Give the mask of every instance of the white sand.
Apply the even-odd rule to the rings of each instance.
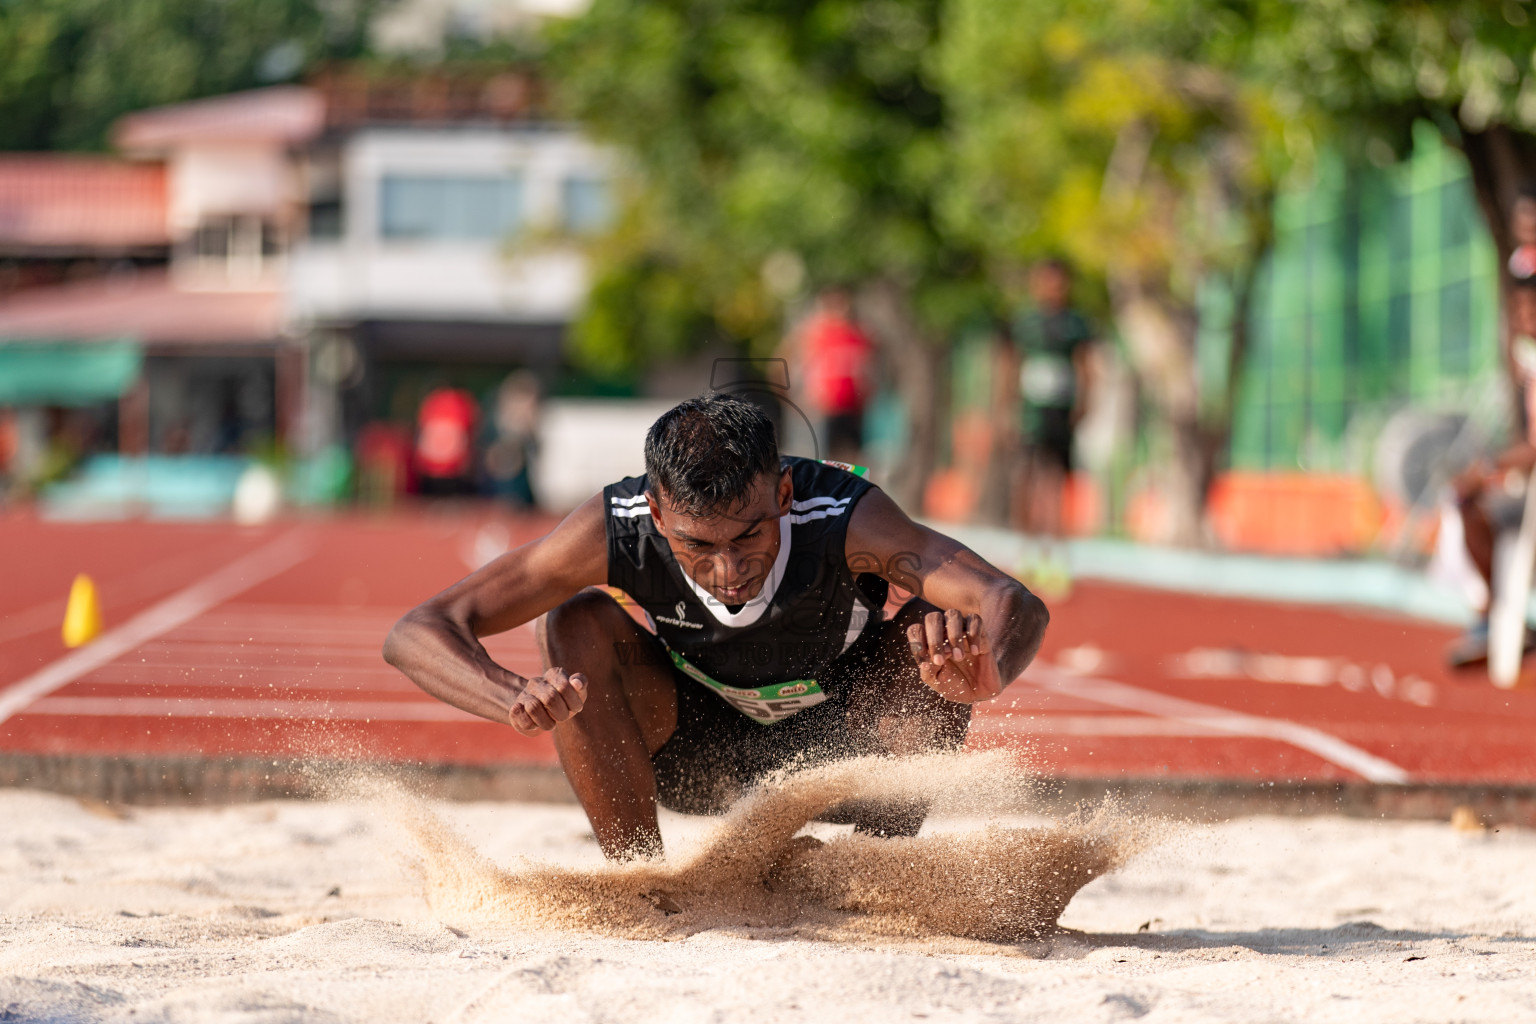
[[[674,942],[642,942],[556,932],[457,930],[433,919],[401,857],[398,830],[377,812],[346,804],[281,802],[208,809],[134,809],[121,819],[68,798],[0,789],[0,1021],[416,1022],[869,1021],[1536,1021],[1536,832],[1506,829],[1478,836],[1433,823],[1257,818],[1186,831],[1079,893],[1061,923],[1082,933],[1010,948],[955,940],[834,943],[782,932],[708,931]],[[440,805],[440,812],[489,858],[512,867],[521,856],[588,866],[601,861],[584,819],[575,807],[513,804]],[[701,821],[670,816],[663,823],[669,842],[680,847],[700,834]],[[975,822],[940,821],[938,828],[971,827]]]

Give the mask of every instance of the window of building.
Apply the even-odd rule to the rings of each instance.
[[[385,239],[462,240],[499,240],[515,233],[523,223],[523,185],[521,176],[477,177],[385,175],[381,192],[381,232]]]
[[[342,237],[345,230],[345,212],[342,162],[339,148],[320,146],[312,151],[304,168],[308,196],[307,229],[308,236],[313,239],[334,240]]]
[[[308,236],[315,239],[332,240],[342,238],[344,231],[344,208],[340,198],[330,198],[311,201],[308,210]]]
[[[194,269],[198,274],[228,277],[232,280],[258,276],[268,271],[271,264],[281,256],[286,246],[285,237],[280,227],[272,221],[256,215],[211,215],[203,218],[189,236],[177,245],[176,262],[184,269]]]
[[[223,259],[229,256],[233,224],[231,218],[208,218],[199,223],[191,238],[191,250],[193,255],[200,259]]]
[[[612,217],[611,197],[608,182],[602,178],[587,176],[569,176],[562,181],[561,202],[561,222],[564,230],[573,234],[591,234],[599,232],[608,227]]]

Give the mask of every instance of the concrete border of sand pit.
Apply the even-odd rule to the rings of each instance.
[[[450,800],[514,800],[557,803],[574,802],[574,796],[558,767],[513,763],[482,765],[366,762],[262,756],[207,757],[195,755],[112,755],[0,753],[0,786],[36,789],[117,805],[187,805],[239,803],[271,799],[326,797],[327,782],[361,771],[373,771],[431,797]]]
[[[37,789],[112,805],[226,804],[285,798],[323,797],[326,782],[362,768],[374,768],[429,797],[451,800],[496,800],[567,803],[575,799],[558,766],[511,763],[478,765],[389,763],[372,766],[350,761],[249,756],[217,758],[151,755],[110,756],[4,753],[0,755],[0,786]],[[1536,786],[1483,783],[1422,783],[1378,785],[1363,781],[1313,782],[1250,782],[1214,779],[1043,779],[1034,791],[1031,807],[1056,814],[1111,798],[1142,812],[1195,821],[1214,821],[1255,814],[1296,816],[1327,815],[1394,819],[1447,820],[1457,808],[1466,807],[1483,824],[1536,827]]]

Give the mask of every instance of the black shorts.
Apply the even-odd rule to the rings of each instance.
[[[828,414],[823,421],[823,441],[826,450],[822,456],[835,458],[839,455],[849,454],[863,450],[863,414],[858,412]]]
[[[740,712],[702,684],[673,669],[678,715],[676,730],[652,758],[659,804],[671,810],[693,814],[721,813],[757,778],[781,768],[841,759],[873,751],[868,741],[860,742],[856,723],[850,723],[850,698],[860,686],[880,685],[892,657],[907,657],[905,640],[889,620],[868,625],[859,638],[816,679],[827,699],[780,721],[764,725]],[[940,746],[955,749],[963,743],[970,719],[971,706],[940,701],[945,707]]]
[[[1070,409],[1042,408],[1034,410],[1034,421],[1026,432],[1023,440],[1027,450],[1033,458],[1040,462],[1057,467],[1066,473],[1072,472],[1074,432]]]

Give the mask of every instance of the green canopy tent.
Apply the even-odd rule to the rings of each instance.
[[[0,342],[0,406],[55,406],[80,407],[115,400],[132,386],[141,373],[143,361],[142,348],[130,339],[95,342]]]

